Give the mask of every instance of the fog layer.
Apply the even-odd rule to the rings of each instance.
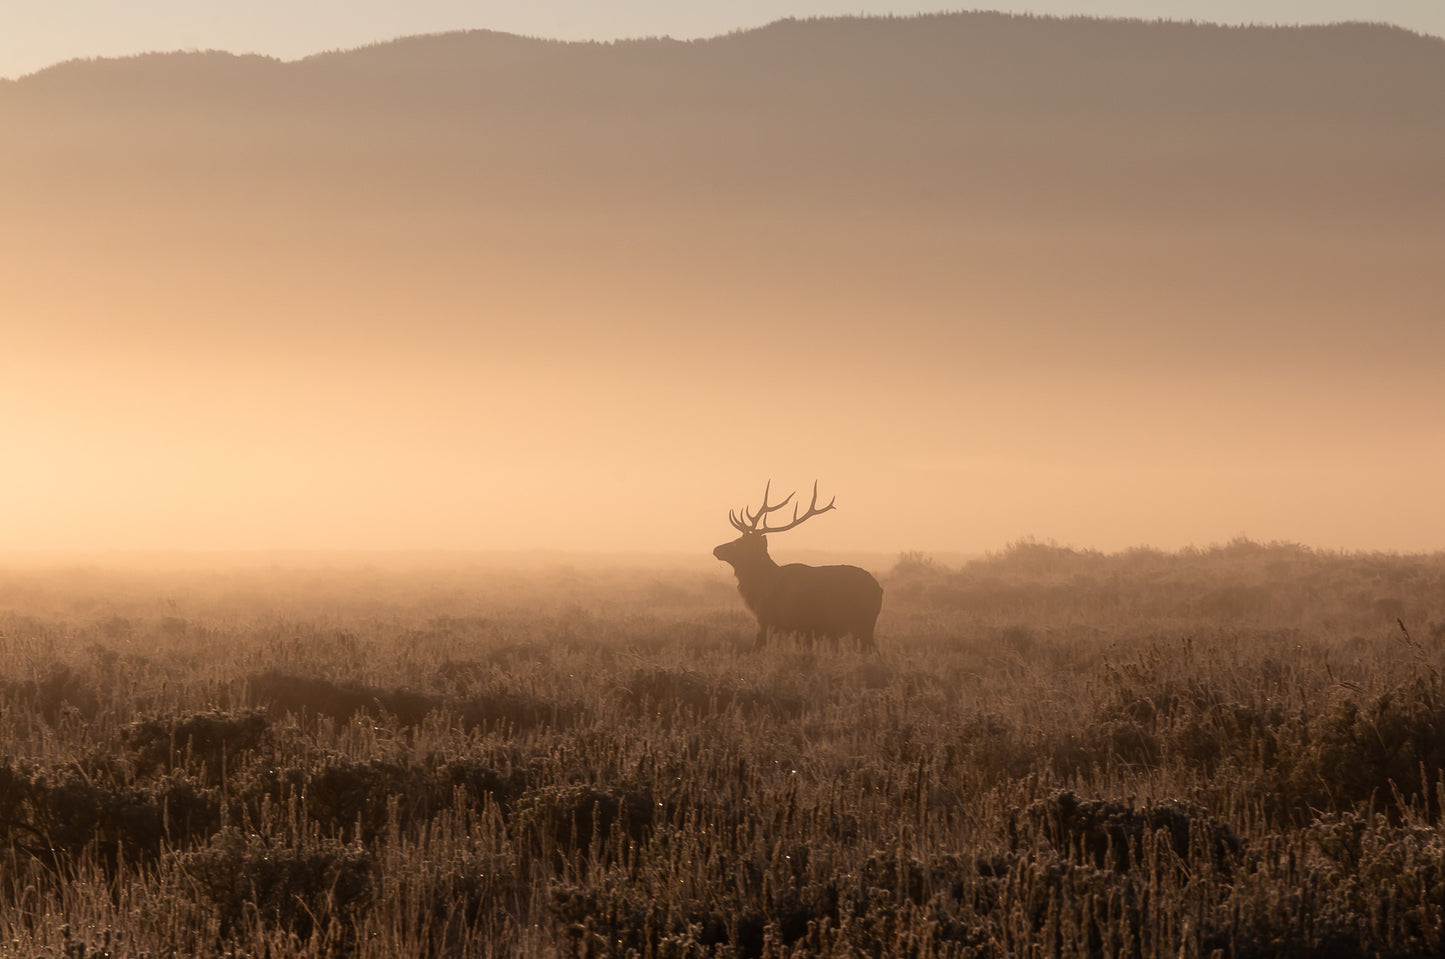
[[[199,53],[70,64],[0,87],[1,444],[6,451],[0,514],[9,549],[170,548],[705,550],[729,537],[726,510],[758,501],[769,477],[785,491],[819,479],[839,509],[787,536],[794,548],[977,550],[1029,535],[1104,548],[1219,542],[1240,534],[1350,548],[1429,549],[1441,543],[1445,308],[1445,42],[1382,27],[1274,29],[972,16],[788,23],[708,41],[565,45],[479,32],[417,39],[297,62]]]

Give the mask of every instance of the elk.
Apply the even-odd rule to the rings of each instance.
[[[765,648],[770,634],[798,634],[806,644],[822,638],[836,642],[849,635],[864,649],[876,649],[874,632],[884,590],[869,572],[852,565],[812,566],[801,564],[778,565],[768,554],[766,534],[789,531],[814,516],[834,509],[835,497],[819,509],[816,480],[810,505],[801,517],[795,503],[792,520],[783,526],[767,526],[768,517],[793,500],[794,492],[776,505],[769,505],[770,479],[761,506],[754,512],[729,513],[730,524],[742,535],[713,549],[713,556],[730,564],[737,576],[739,593],[759,624],[754,649]]]

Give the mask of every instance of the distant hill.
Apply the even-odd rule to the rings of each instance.
[[[485,32],[419,37],[290,63],[215,53],[169,54],[64,64],[0,87],[0,107],[12,133],[8,161],[46,165],[55,152],[183,169],[200,163],[214,176],[275,167],[296,173],[344,165],[415,180],[405,190],[451,190],[491,171],[523,190],[586,196],[601,190],[636,203],[673,195],[866,207],[911,216],[921,212],[1134,216],[1276,212],[1312,222],[1337,216],[1429,220],[1439,213],[1445,42],[1389,27],[1233,28],[1189,24],[957,14],[911,18],[794,21],[700,42],[556,43]]]
[[[791,21],[708,40],[565,44],[480,31],[420,37],[290,62],[212,52],[70,62],[0,86],[0,172],[11,228],[103,250],[116,229],[153,270],[211,250],[262,282],[285,269],[256,248],[301,242],[320,276],[341,257],[354,267],[381,253],[414,262],[436,292],[465,297],[451,262],[479,257],[502,263],[508,283],[561,271],[604,284],[620,279],[690,289],[725,268],[735,290],[757,282],[787,298],[794,279],[805,289],[865,283],[843,299],[955,300],[964,289],[1003,310],[1016,286],[1054,286],[1065,302],[1114,283],[1126,263],[1138,284],[1215,285],[1189,267],[1218,254],[1265,301],[1279,293],[1325,309],[1340,302],[1333,292],[1316,301],[1303,281],[1322,261],[1353,271],[1385,302],[1413,295],[1389,247],[1402,245],[1406,259],[1440,242],[1445,209],[1445,42],[1382,26],[1245,28],[974,13],[906,18]],[[352,245],[378,230],[371,252]],[[317,295],[346,298],[331,281]]]

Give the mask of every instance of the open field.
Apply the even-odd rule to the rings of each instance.
[[[462,562],[322,569],[302,564],[141,572],[99,567],[0,569],[0,952],[20,956],[935,956],[1428,956],[1445,950],[1445,678],[1445,555],[1333,554],[1240,541],[1214,550],[1104,555],[1027,543],[953,569],[910,555],[879,575],[887,589],[876,654],[783,646],[750,653],[753,627],[724,569],[512,569]]]

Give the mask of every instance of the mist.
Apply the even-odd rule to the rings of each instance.
[[[69,64],[1,87],[0,202],[6,349],[0,356],[0,443],[8,453],[0,511],[8,550],[554,550],[703,553],[729,536],[727,510],[760,501],[764,484],[838,496],[838,510],[782,538],[776,550],[981,552],[1027,536],[1104,549],[1220,543],[1241,535],[1337,548],[1415,551],[1439,548],[1445,298],[1433,273],[1444,255],[1445,42],[1383,27],[1245,28],[961,16],[789,23],[709,41],[560,44],[478,32],[417,39],[295,62],[200,53]]]

